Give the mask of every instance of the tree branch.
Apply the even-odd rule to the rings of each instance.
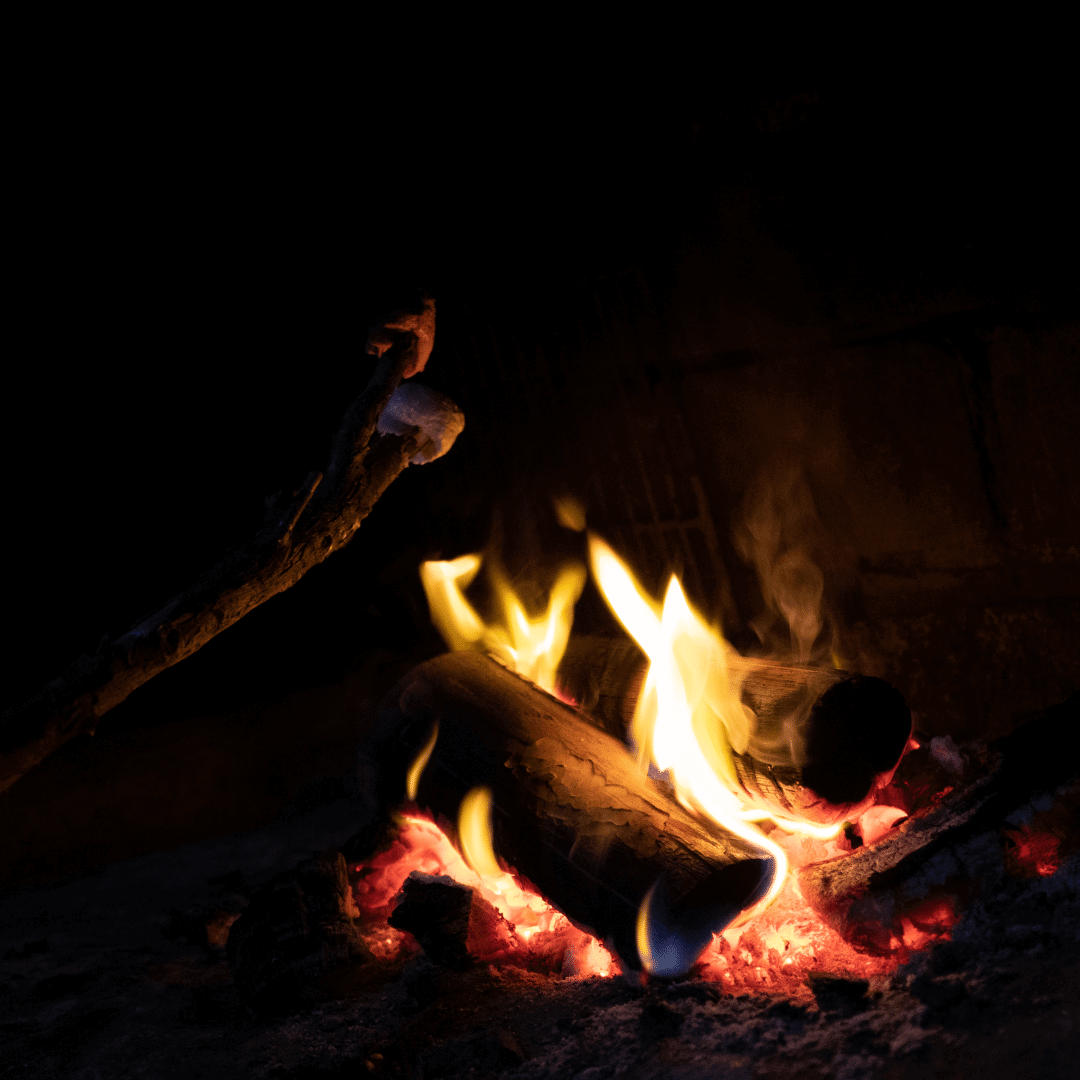
[[[423,314],[377,328],[369,340],[369,351],[379,354],[377,368],[365,390],[346,413],[336,438],[326,474],[312,473],[290,502],[273,505],[261,530],[250,542],[237,548],[183,592],[116,640],[104,639],[95,652],[83,655],[40,693],[6,712],[0,725],[0,792],[73,737],[94,730],[98,719],[159,672],[183,660],[256,607],[296,583],[307,571],[347,544],[381,495],[427,440],[422,433],[383,436],[374,433],[379,416],[402,378],[421,368],[430,350],[434,327],[434,304],[427,300]]]

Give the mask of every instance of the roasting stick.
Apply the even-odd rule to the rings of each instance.
[[[94,653],[83,655],[44,690],[5,713],[0,730],[0,792],[74,736],[94,730],[99,718],[160,672],[184,659],[259,605],[296,583],[309,570],[348,543],[383,492],[411,461],[427,461],[447,450],[465,422],[456,406],[441,395],[410,385],[402,400],[394,404],[400,382],[425,368],[434,340],[435,302],[426,299],[421,307],[396,314],[372,328],[367,351],[379,358],[372,379],[343,417],[325,474],[313,471],[293,497],[270,506],[261,530],[250,542],[234,550],[195,583],[117,639],[104,639]]]

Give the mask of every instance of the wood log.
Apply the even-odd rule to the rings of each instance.
[[[5,712],[0,728],[0,792],[76,734],[93,731],[98,719],[156,674],[186,658],[259,605],[296,583],[307,571],[347,544],[382,493],[423,447],[423,434],[378,436],[374,431],[382,410],[405,374],[424,367],[434,332],[434,303],[429,300],[410,314],[398,312],[373,329],[369,350],[380,357],[367,387],[346,413],[336,438],[326,475],[314,471],[291,499],[279,500],[269,507],[263,527],[250,542],[234,550],[187,589],[117,639],[103,640],[94,653],[83,655],[40,693]]]
[[[899,824],[882,839],[841,858],[800,868],[797,878],[802,895],[823,920],[864,951],[888,954],[904,936],[904,918],[918,920],[919,912],[938,899],[953,913],[982,889],[993,888],[1006,872],[1002,831],[1011,816],[1039,797],[1075,782],[1079,772],[1075,755],[1060,751],[1069,744],[1080,710],[1080,695],[1073,695],[1069,700],[1041,714],[990,747],[980,770],[968,781]]]
[[[464,795],[477,786],[492,791],[493,851],[578,926],[608,943],[628,969],[643,967],[636,940],[637,915],[645,897],[655,887],[649,934],[654,956],[665,955],[665,974],[689,968],[713,934],[766,893],[776,871],[772,858],[749,842],[693,817],[641,770],[623,745],[566,705],[481,654],[466,652],[443,655],[414,669],[383,700],[361,757],[361,784],[374,808],[387,812],[403,801],[407,772],[438,727],[434,745],[419,781],[416,801],[452,825]]]
[[[827,824],[854,818],[873,801],[874,792],[889,782],[911,734],[911,714],[901,695],[884,680],[831,669],[790,667],[765,659],[733,656],[730,661],[733,672],[742,679],[742,700],[756,715],[747,752],[733,755],[744,802],[782,815]],[[646,657],[631,640],[582,636],[571,640],[559,670],[560,683],[606,731],[625,739],[647,667]]]

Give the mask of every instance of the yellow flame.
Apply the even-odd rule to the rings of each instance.
[[[766,820],[771,821],[786,832],[804,834],[820,840],[826,840],[835,837],[846,826],[844,821],[829,825],[820,825],[800,820],[790,819],[763,809],[752,809],[741,811],[740,816],[744,821],[751,822]]]
[[[465,650],[476,644],[484,634],[483,622],[465,598],[463,592],[475,578],[481,564],[481,557],[477,554],[468,554],[451,561],[428,561],[421,564],[420,575],[434,624],[452,652]]]
[[[650,760],[662,771],[669,771],[680,801],[770,854],[776,860],[776,876],[761,906],[769,904],[781,888],[788,870],[785,852],[747,821],[734,789],[738,786],[731,753],[747,750],[753,713],[740,701],[741,680],[729,665],[732,647],[691,609],[675,575],[669,582],[662,607],[655,604],[639,587],[628,569],[602,540],[589,534],[590,561],[600,591],[616,616],[649,658],[649,666],[630,729],[643,762]]]
[[[439,730],[439,725],[437,720],[434,724],[428,740],[408,770],[406,780],[406,791],[407,799],[412,801],[416,799],[420,780],[423,772],[427,765],[437,741]]]
[[[501,617],[499,624],[486,625],[462,592],[474,579],[481,565],[481,556],[473,553],[448,562],[430,561],[421,564],[420,573],[434,623],[452,651],[473,649],[490,654],[510,668],[549,692],[554,692],[556,671],[565,651],[573,619],[573,609],[584,585],[586,572],[578,563],[565,566],[557,576],[544,614],[531,619],[499,567],[491,567],[490,572]]]
[[[476,787],[469,791],[463,799],[459,809],[458,832],[465,860],[476,873],[484,876],[497,877],[503,872],[493,851],[491,819],[492,793],[487,787]]]
[[[649,936],[650,912],[652,899],[657,887],[658,881],[649,889],[641,903],[636,922],[636,944],[638,953],[645,971],[652,973],[654,964]]]

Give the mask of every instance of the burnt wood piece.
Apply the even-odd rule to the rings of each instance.
[[[248,543],[234,550],[195,583],[116,640],[103,640],[94,653],[83,655],[39,694],[7,711],[0,726],[0,792],[76,734],[93,731],[99,718],[161,671],[185,659],[253,609],[297,582],[307,571],[347,544],[385,489],[403,471],[424,442],[422,434],[380,436],[374,433],[380,414],[404,375],[424,367],[434,332],[434,303],[426,300],[422,310],[395,315],[373,329],[368,351],[380,355],[367,387],[347,412],[337,434],[326,475],[314,472],[293,496],[270,505],[262,530]]]
[[[901,694],[883,680],[831,669],[790,667],[770,660],[735,656],[730,660],[732,671],[742,678],[742,700],[755,712],[755,725],[747,752],[733,755],[745,802],[767,810],[828,825],[858,816],[869,804],[876,789],[886,784],[902,755],[911,732],[911,714]],[[609,732],[625,738],[647,667],[647,658],[630,639],[572,638],[559,670],[560,683]]]
[[[373,806],[386,814],[404,799],[407,772],[438,724],[437,738],[419,783],[417,802],[448,823],[456,820],[462,797],[479,785],[491,789],[494,852],[580,927],[608,943],[628,968],[642,968],[634,935],[639,908],[649,890],[659,883],[650,927],[657,940],[677,951],[687,970],[713,934],[766,892],[776,870],[772,858],[748,841],[693,817],[641,770],[624,746],[566,705],[481,654],[466,652],[443,655],[414,669],[383,699],[361,755],[361,784]]]
[[[459,969],[467,968],[474,960],[469,951],[470,938],[484,935],[510,941],[510,927],[496,909],[474,890],[445,875],[437,876],[413,870],[405,880],[395,908],[389,918],[389,925],[412,933],[431,961],[440,966]]]
[[[1009,817],[1039,796],[1075,782],[1080,773],[1075,755],[1063,751],[1070,744],[1080,712],[1080,694],[1039,715],[990,747],[983,767],[973,779],[897,825],[881,840],[838,859],[800,868],[797,880],[803,896],[824,921],[857,947],[876,953],[892,952],[903,931],[901,920],[925,908],[928,903],[946,896],[955,908],[979,890],[993,887],[1005,872],[1002,831]]]
[[[225,950],[237,985],[251,1004],[260,1011],[273,1013],[286,1011],[319,994],[319,982],[338,968],[370,959],[355,922],[356,909],[350,891],[345,860],[338,851],[317,853],[297,866],[295,870],[278,876],[254,893],[248,908],[231,926]]]

